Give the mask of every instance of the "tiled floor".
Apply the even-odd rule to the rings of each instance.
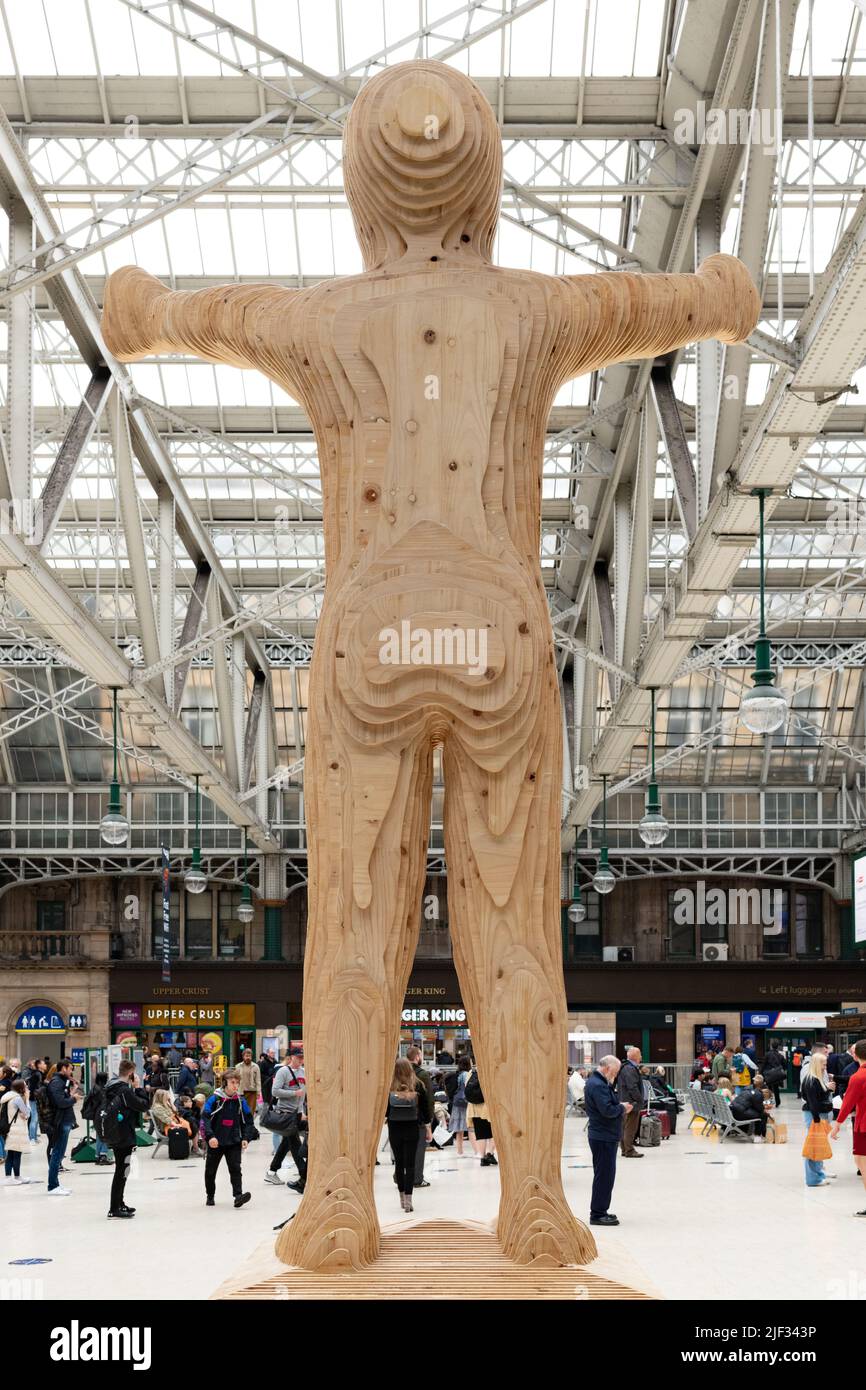
[[[772,1273],[777,1298],[790,1293],[821,1299],[866,1299],[866,1218],[855,1219],[853,1213],[866,1207],[866,1193],[852,1166],[850,1129],[839,1139],[829,1171],[839,1175],[828,1187],[809,1190],[804,1186],[800,1154],[802,1127],[799,1109],[788,1103],[789,1144],[780,1147],[703,1139],[681,1127],[677,1136],[638,1160],[620,1161],[613,1207],[623,1224],[615,1231],[597,1231],[602,1251],[627,1253],[667,1298],[716,1297],[752,1282],[756,1297]],[[205,1209],[201,1160],[171,1163],[163,1150],[154,1160],[149,1149],[138,1151],[126,1198],[139,1212],[133,1220],[118,1224],[105,1219],[112,1170],[72,1164],[65,1182],[74,1194],[67,1198],[47,1198],[45,1144],[24,1159],[22,1175],[39,1181],[21,1188],[0,1187],[0,1297],[146,1298],[206,1297],[258,1247],[274,1225],[297,1208],[298,1196],[262,1181],[272,1151],[269,1134],[247,1151],[244,1178],[254,1200],[237,1212],[231,1204],[227,1173],[220,1173],[216,1208]],[[415,1194],[415,1217],[493,1218],[499,1189],[498,1171],[448,1152],[427,1157],[430,1187]],[[586,1217],[592,1169],[582,1121],[568,1119],[562,1164],[567,1194],[577,1215]],[[401,1219],[388,1165],[376,1170],[377,1202],[382,1222]],[[18,1259],[48,1259],[45,1265],[12,1265]]]

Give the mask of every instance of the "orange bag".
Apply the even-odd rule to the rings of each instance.
[[[817,1123],[813,1120],[804,1142],[801,1155],[806,1159],[814,1161],[822,1161],[832,1158],[833,1152],[829,1137],[830,1131],[830,1125],[826,1120],[822,1120]]]

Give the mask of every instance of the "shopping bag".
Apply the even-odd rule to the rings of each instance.
[[[440,1148],[444,1147],[451,1140],[452,1136],[446,1125],[440,1122],[433,1131],[432,1136],[434,1143]]]
[[[829,1137],[829,1125],[827,1121],[823,1120],[817,1122],[813,1120],[802,1147],[802,1157],[814,1161],[822,1161],[832,1158],[833,1152]]]

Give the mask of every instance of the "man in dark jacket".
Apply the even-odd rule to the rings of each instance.
[[[48,1155],[48,1195],[70,1195],[70,1190],[60,1186],[59,1176],[62,1160],[65,1155],[69,1134],[77,1126],[74,1107],[79,1093],[73,1078],[73,1062],[65,1057],[58,1065],[57,1070],[48,1087],[48,1095],[51,1107],[51,1128],[48,1135],[49,1142]]]
[[[43,1060],[34,1058],[28,1065],[23,1075],[28,1091],[28,1097],[31,1108],[31,1112],[29,1124],[29,1136],[31,1143],[37,1143],[39,1135],[38,1091],[43,1087],[44,1075],[47,1069]]]
[[[205,1170],[206,1205],[215,1206],[215,1180],[220,1161],[224,1156],[229,1171],[235,1207],[239,1208],[251,1200],[251,1194],[242,1190],[241,1159],[254,1126],[253,1117],[245,1098],[239,1091],[240,1079],[237,1070],[225,1073],[222,1088],[218,1088],[206,1101],[202,1115],[207,1146]]]
[[[590,1224],[611,1226],[619,1224],[617,1217],[609,1211],[616,1170],[617,1148],[624,1119],[632,1112],[632,1103],[619,1101],[614,1084],[620,1071],[620,1062],[615,1056],[605,1056],[587,1079],[584,1094],[584,1103],[588,1120],[588,1139],[593,1158],[593,1182],[590,1207]]]
[[[105,1088],[101,1110],[111,1116],[111,1130],[106,1130],[104,1138],[114,1153],[115,1169],[110,1194],[109,1219],[127,1219],[135,1215],[135,1209],[124,1203],[124,1190],[128,1174],[130,1158],[136,1147],[136,1116],[150,1109],[151,1099],[146,1090],[140,1087],[133,1061],[125,1060],[119,1064],[117,1080],[109,1082]]]
[[[774,1093],[775,1104],[778,1108],[780,1102],[780,1090],[787,1077],[787,1068],[786,1059],[772,1043],[768,1048],[761,1063],[760,1071],[764,1078],[765,1083]]]
[[[422,1054],[418,1046],[411,1046],[406,1053],[406,1058],[412,1065],[417,1077],[424,1085],[428,1093],[429,1107],[429,1112],[435,1115],[435,1092],[430,1074],[421,1066]],[[414,1188],[427,1187],[431,1184],[424,1178],[424,1166],[426,1150],[427,1125],[419,1121],[419,1132],[415,1166],[414,1183]]]
[[[618,1071],[617,1086],[617,1094],[620,1101],[629,1105],[622,1126],[621,1149],[623,1157],[644,1157],[634,1146],[639,1129],[641,1112],[643,1107],[643,1080],[639,1069],[642,1059],[641,1050],[635,1046],[626,1048],[626,1060]]]
[[[188,1055],[184,1058],[177,1081],[176,1090],[178,1094],[186,1093],[192,1095],[198,1080],[196,1059]]]

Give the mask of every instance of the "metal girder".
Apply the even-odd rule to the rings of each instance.
[[[44,553],[59,517],[71,483],[84,453],[100,420],[112,386],[112,377],[107,367],[98,367],[92,375],[82,400],[68,428],[40,497],[39,531],[41,538],[41,549]]]
[[[181,775],[200,777],[203,790],[236,826],[249,826],[252,842],[264,851],[275,848],[268,829],[241,803],[219,767],[168,707],[164,700],[147,685],[133,682],[133,671],[113,643],[106,638],[98,624],[72,597],[41,558],[17,536],[0,532],[0,570],[5,570],[6,590],[26,608],[32,621],[63,649],[71,646],[76,653],[76,666],[102,689],[117,688],[120,706],[137,725],[150,728],[164,758],[176,766]]]
[[[313,569],[302,573],[299,577],[263,596],[255,607],[239,608],[217,626],[210,629],[134,673],[135,683],[145,683],[174,666],[190,660],[201,651],[229,637],[242,633],[253,624],[264,623],[274,627],[270,614],[280,611],[287,603],[298,602],[324,589],[324,569]]]
[[[301,757],[289,765],[281,765],[264,781],[243,792],[239,797],[240,802],[248,801],[258,797],[262,792],[275,788],[279,789],[301,773],[304,767],[305,759]]]
[[[745,158],[745,177],[734,252],[746,265],[759,288],[763,285],[777,165],[776,151],[756,142],[749,142]],[[725,345],[723,352],[721,373],[727,389],[719,397],[713,451],[713,476],[725,474],[740,445],[750,359],[749,347],[745,345]],[[783,79],[789,70],[797,0],[781,0],[778,9],[782,25],[776,30],[777,6],[773,0],[765,0],[752,102],[752,110],[777,110],[779,105],[776,90],[776,50],[778,37]]]
[[[834,889],[837,855],[766,850],[755,852],[742,851],[694,852],[683,850],[666,851],[658,849],[640,851],[611,849],[611,866],[618,880],[692,876],[701,877],[752,877],[776,879],[784,883],[801,883]],[[586,881],[592,878],[597,857],[596,850],[579,850],[576,856],[576,868]]]
[[[125,402],[119,390],[115,390],[109,411],[114,459],[117,502],[126,543],[139,632],[145,660],[150,665],[159,662],[161,652],[150,570],[133,465],[130,435]]]
[[[197,568],[182,627],[179,644],[183,651],[193,642],[198,634],[205,608],[212,572],[206,562],[201,562]],[[180,710],[191,660],[191,655],[179,663],[174,672],[174,694],[173,707],[177,714]]]
[[[684,530],[689,541],[693,540],[697,530],[698,518],[698,507],[695,471],[673,386],[669,364],[657,363],[651,369],[650,382],[658,420],[674,484],[676,498]]]
[[[283,104],[262,114],[220,141],[205,141],[195,153],[178,162],[174,169],[96,212],[75,226],[42,238],[37,257],[19,255],[0,275],[0,304],[76,265],[83,258],[99,252],[141,228],[219,188],[239,174],[276,157],[304,139],[306,131],[332,130],[339,135],[355,93],[342,80],[352,73],[367,70],[400,43],[357,64],[335,78],[327,77],[212,12],[175,0],[159,4],[122,0],[129,8],[203,52],[210,52],[220,63],[244,73]],[[546,0],[524,0],[474,33],[465,29],[461,38],[444,46],[434,55],[443,61],[530,11]],[[216,36],[230,39],[230,44],[210,47],[202,36],[175,22],[175,14],[192,13],[207,20]],[[282,65],[283,75],[278,79],[268,76],[253,63],[235,56],[239,43],[262,55],[264,63]],[[287,133],[244,154],[243,147],[254,135],[267,133],[279,121],[286,123]],[[313,81],[314,85],[299,95],[294,89],[293,73]],[[183,192],[167,196],[163,190],[166,179],[177,178]],[[455,13],[466,16],[482,9],[481,0],[475,0]],[[299,131],[293,122],[304,113],[314,124]],[[339,106],[317,100],[322,93],[336,94]],[[167,10],[172,17],[166,21],[156,11]],[[419,35],[416,29],[402,44]]]
[[[258,733],[265,696],[266,680],[262,673],[256,673],[251,693],[244,736],[243,753],[242,792],[249,789],[256,760]]]
[[[33,497],[32,482],[34,432],[33,407],[33,343],[34,309],[32,294],[27,294],[13,307],[9,317],[9,349],[7,361],[8,441],[8,470],[9,494],[14,503],[29,505]],[[32,253],[34,241],[34,226],[29,210],[20,198],[14,196],[9,206],[9,259]]]
[[[764,402],[739,451],[727,485],[715,495],[662,610],[649,633],[639,671],[641,686],[665,687],[674,678],[714,610],[718,594],[726,592],[736,571],[752,548],[757,531],[758,511],[753,489],[760,486],[781,491],[788,485],[810,444],[828,417],[833,405],[817,393],[816,387],[849,381],[866,357],[866,321],[860,310],[866,290],[866,199],[864,195],[805,313],[796,337],[803,353],[799,369],[777,368]],[[615,775],[647,719],[648,701],[646,689],[626,687],[597,746],[593,771]],[[592,784],[570,812],[570,824],[584,823],[599,797]],[[771,514],[777,497],[767,497],[767,509]]]
[[[710,90],[714,110],[742,107],[750,76],[748,57],[756,42],[754,0],[696,0],[684,8],[676,53],[669,57],[669,76],[664,101],[664,122],[672,131],[682,111],[695,111]],[[712,196],[724,203],[727,189],[734,184],[740,153],[736,148],[703,141],[698,152],[689,189],[681,205],[653,199],[644,200],[632,240],[635,250],[671,273],[689,269],[693,255],[693,230],[704,200]],[[628,394],[637,401],[618,430],[602,427],[600,437],[616,454],[616,466],[608,487],[601,496],[591,530],[592,538],[588,553],[560,566],[560,586],[574,596],[577,613],[582,613],[592,582],[593,565],[609,541],[616,488],[632,473],[638,445],[637,421],[650,378],[651,362],[643,362],[637,369],[622,363],[604,370],[594,403],[601,412]]]
[[[607,560],[598,560],[594,567],[594,590],[599,622],[600,636],[602,652],[605,658],[611,704],[615,702],[617,694],[617,688],[612,668],[616,663],[615,619],[608,564]]]
[[[24,680],[9,670],[0,670],[0,684],[13,691],[27,701],[26,707],[0,722],[0,740],[6,740],[42,719],[54,713],[59,715],[64,705],[73,701],[95,688],[93,682],[86,677],[80,677],[58,693],[52,694],[51,690],[44,692],[30,682]]]
[[[205,528],[195,513],[157,432],[144,409],[133,402],[131,409],[131,432],[133,446],[148,480],[157,492],[161,483],[166,483],[176,500],[178,537],[195,565],[203,559],[209,563],[226,602],[233,610],[239,606],[237,596],[227,578]],[[79,271],[73,267],[59,270],[50,282],[50,293],[87,366],[94,372],[107,365],[125,399],[134,402],[136,395],[129,372],[108,351],[103,341],[97,308]],[[57,225],[46,205],[24,154],[4,113],[0,110],[0,202],[7,207],[10,197],[18,196],[25,203],[33,220],[38,244],[58,236]],[[263,653],[254,637],[247,638],[248,658],[253,669],[265,666]]]

